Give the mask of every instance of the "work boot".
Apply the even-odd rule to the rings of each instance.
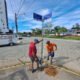
[[[42,68],[38,67],[37,69],[38,71],[42,71]]]
[[[46,59],[49,60],[49,57]]]
[[[31,71],[33,73],[36,71],[34,69],[30,69],[27,71]]]
[[[33,73],[36,71],[33,69],[32,72]]]

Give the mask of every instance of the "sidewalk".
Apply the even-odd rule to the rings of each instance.
[[[63,67],[65,67],[71,70],[80,74],[80,58],[76,59],[78,60],[74,60],[63,65]]]
[[[38,72],[32,73],[31,71],[27,71],[27,69],[26,65],[24,66],[18,67],[11,69],[5,70],[4,72],[0,71],[0,80],[80,80],[80,77],[72,74],[68,72],[66,72],[62,70],[58,69],[58,74],[54,77],[50,77],[49,75],[45,74],[45,72],[44,71],[40,72],[36,71]]]
[[[15,66],[19,64],[21,65],[22,63],[24,65],[25,62],[30,62],[29,58],[23,57],[24,58],[13,60],[0,60],[0,69],[3,68],[10,67],[11,66]],[[64,67],[70,70],[79,74],[80,74],[80,58],[76,60],[74,60],[72,61],[62,65]]]

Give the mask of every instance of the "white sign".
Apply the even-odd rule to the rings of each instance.
[[[6,33],[4,32],[9,32],[8,26],[7,15],[6,2],[6,0],[0,0],[0,32]]]
[[[51,29],[53,25],[52,23],[49,23],[45,25],[42,27],[45,29]]]

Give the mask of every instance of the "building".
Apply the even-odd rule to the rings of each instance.
[[[9,32],[8,23],[7,11],[6,0],[0,0],[0,33],[4,33]]]
[[[77,35],[80,36],[80,29],[78,32],[77,30]]]
[[[67,32],[64,32],[64,35],[70,35],[77,36],[77,29],[68,29]]]

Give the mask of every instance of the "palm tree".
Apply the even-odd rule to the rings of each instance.
[[[42,34],[42,30],[38,28],[36,28],[36,34],[41,35]]]
[[[67,30],[67,28],[65,27],[61,27],[61,33],[62,31],[64,36],[64,32],[68,31]]]
[[[57,32],[58,36],[60,36],[60,28],[61,30],[60,26],[57,26],[55,27],[54,28],[55,37]]]
[[[30,29],[32,30],[32,34],[35,35],[36,30],[34,29]]]

